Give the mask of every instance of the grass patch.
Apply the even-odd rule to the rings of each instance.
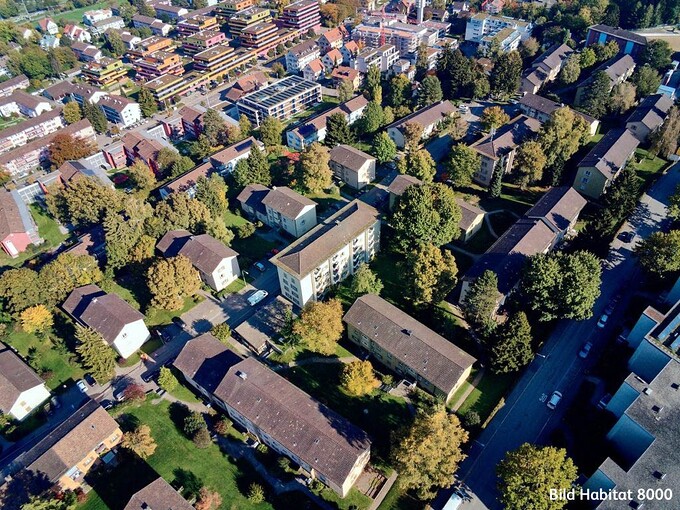
[[[355,488],[351,489],[345,498],[342,498],[332,490],[324,486],[324,489],[318,494],[321,498],[330,503],[340,510],[365,510],[371,505],[372,500]]]
[[[133,294],[130,290],[120,285],[113,279],[108,278],[101,282],[100,286],[105,292],[110,293],[115,293],[121,298],[137,310],[140,310],[141,306]]]
[[[400,487],[397,481],[391,488],[378,508],[378,510],[422,510],[424,506],[423,502],[416,499],[408,494]]]
[[[182,374],[173,366],[169,368],[173,374],[178,379],[179,383],[176,388],[168,392],[169,393],[176,398],[185,402],[190,402],[197,403],[202,402],[193,392],[187,385]]]
[[[540,188],[530,188],[526,190],[522,190],[516,185],[508,183],[503,183],[502,188],[502,192],[500,197],[490,197],[487,189],[473,183],[469,186],[459,190],[464,199],[479,206],[488,212],[496,210],[506,210],[511,211],[519,215],[523,215],[531,206],[533,206],[544,193],[546,189]]]
[[[311,193],[304,195],[308,198],[315,201],[318,205],[317,206],[317,214],[321,215],[328,211],[331,207],[336,206],[342,201],[342,196],[338,193],[322,192],[320,193]]]
[[[381,280],[384,286],[380,296],[389,302],[396,305],[403,300],[403,283],[398,265],[404,261],[402,257],[386,250],[382,250],[369,265]]]
[[[0,118],[0,130],[4,130],[5,129],[13,126],[19,124],[25,120],[24,118],[20,117],[11,117],[7,118]]]
[[[101,2],[88,6],[82,8],[70,10],[59,14],[52,15],[51,18],[56,22],[61,19],[67,22],[74,22],[82,24],[82,17],[85,11],[107,8],[111,3],[118,4],[120,3],[114,0],[114,2],[105,1]]]
[[[651,182],[661,171],[667,163],[667,161],[658,157],[650,157],[647,150],[637,149],[634,157],[636,162],[634,165],[637,174],[644,182],[643,189],[647,189]]]
[[[148,327],[170,324],[173,318],[180,316],[192,308],[205,299],[201,296],[190,296],[185,299],[184,306],[178,311],[163,310],[151,307],[146,314],[146,323]]]
[[[280,354],[275,352],[270,356],[271,360],[278,363],[285,364],[295,361],[312,358],[340,358],[352,356],[353,354],[339,343],[336,346],[334,354],[327,356],[314,352],[310,351],[303,345],[292,346],[285,349]]]
[[[240,254],[240,264],[242,268],[248,268],[252,263],[265,258],[269,258],[268,255],[272,249],[277,248],[277,244],[271,241],[265,239],[256,234],[255,234],[243,239],[236,237],[230,246]]]
[[[517,375],[513,374],[494,374],[488,369],[482,378],[474,389],[460,407],[458,412],[461,416],[472,410],[478,413],[483,423],[502,397],[506,395]]]
[[[467,251],[477,254],[482,254],[495,242],[496,238],[491,233],[485,220],[483,221],[480,229],[465,243],[457,240],[456,244]]]
[[[458,402],[458,401],[471,385],[472,382],[478,373],[478,369],[473,367],[469,376],[453,395],[449,402],[448,406],[449,408]]]
[[[247,219],[227,209],[223,216],[225,224],[228,228],[237,228],[245,224],[250,223]]]
[[[237,293],[244,289],[246,285],[243,280],[244,276],[242,276],[235,280],[218,294],[222,297],[227,294]],[[247,278],[248,275],[245,276]]]

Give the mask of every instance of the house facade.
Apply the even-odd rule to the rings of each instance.
[[[13,351],[0,341],[0,413],[20,421],[24,419],[50,397],[50,393],[42,379]]]
[[[316,59],[320,58],[321,54],[321,49],[315,40],[310,39],[293,47],[287,53],[285,58],[286,70],[292,74],[297,74],[301,72],[307,64]]]
[[[573,51],[570,47],[564,44],[557,44],[552,46],[534,61],[530,69],[526,70],[522,75],[522,79],[520,89],[520,93],[528,93],[535,94],[547,83],[554,81],[560,72],[563,64]]]
[[[673,106],[674,102],[671,98],[664,94],[654,94],[644,98],[626,121],[626,126],[641,143],[645,143],[653,133],[654,133],[662,126],[671,107]]]
[[[520,111],[525,115],[544,123],[548,122],[556,111],[562,108],[569,108],[569,107],[546,98],[532,93],[526,93],[519,101]],[[590,135],[593,136],[596,134],[600,124],[599,120],[581,112],[574,110],[573,111],[588,123]]]
[[[317,225],[316,209],[316,203],[287,187],[275,187],[271,189],[258,184],[252,184],[245,187],[237,198],[244,212],[251,217],[263,222],[273,228],[278,228],[297,238],[303,235]]]
[[[425,139],[432,135],[436,128],[457,109],[450,101],[445,100],[423,108],[401,119],[386,127],[387,133],[398,148],[404,148],[406,143],[403,131],[404,126],[409,122],[418,123],[424,128],[422,138]]]
[[[461,218],[459,225],[461,233],[459,238],[462,242],[466,243],[480,230],[483,225],[485,216],[485,211],[474,205],[467,202],[460,198],[456,198],[456,201],[460,208],[461,212]]]
[[[375,179],[375,172],[376,162],[375,158],[349,145],[340,144],[331,149],[329,165],[335,177],[341,180],[354,189],[361,189],[371,182]]]
[[[311,82],[297,76],[289,76],[266,86],[239,99],[237,103],[239,114],[245,114],[255,126],[259,126],[263,118],[267,116],[272,116],[284,121],[301,112],[319,103],[322,99],[321,86],[315,82]]]

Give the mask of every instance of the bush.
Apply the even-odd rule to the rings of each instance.
[[[192,439],[197,448],[203,449],[206,448],[212,444],[212,439],[209,432],[208,432],[207,428],[202,428],[196,431]]]
[[[316,478],[311,481],[311,482],[309,486],[311,491],[315,493],[318,493],[322,491],[324,487],[324,484]]]
[[[178,380],[169,368],[165,367],[161,367],[158,378],[158,385],[163,389],[171,393],[178,385]]]
[[[248,222],[239,226],[237,229],[237,231],[239,238],[244,239],[248,237],[249,237],[255,233],[255,226],[251,223]]]
[[[269,450],[268,446],[262,443],[260,443],[257,448],[257,451],[260,453],[264,455],[268,454]]]
[[[394,378],[391,374],[386,374],[382,376],[381,380],[383,384],[387,386],[392,387],[394,383]]]
[[[277,462],[278,466],[281,470],[285,472],[291,469],[291,464],[290,460],[286,457],[284,456],[280,456],[282,457],[279,457]]]
[[[232,423],[229,419],[225,418],[221,418],[215,425],[215,431],[219,434],[223,436],[229,435],[228,434],[231,427]]]
[[[143,388],[140,384],[132,384],[127,386],[123,392],[123,396],[125,401],[132,402],[137,402],[141,401],[145,399],[145,392]]]
[[[249,487],[247,497],[250,502],[256,504],[262,503],[265,498],[264,488],[260,485],[256,483],[252,483]]]
[[[463,421],[465,428],[471,429],[477,426],[481,423],[481,419],[478,413],[474,411],[468,411],[463,417]]]
[[[183,431],[189,438],[193,438],[198,431],[203,429],[207,429],[207,425],[204,418],[200,412],[193,412],[185,418],[183,426]]]
[[[219,340],[223,343],[229,345],[229,339],[231,335],[231,330],[228,324],[224,323],[216,325],[211,329],[211,333]]]

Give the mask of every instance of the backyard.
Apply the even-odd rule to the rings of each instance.
[[[120,4],[117,0],[112,1],[106,1],[97,3],[84,7],[67,11],[51,16],[54,21],[63,20],[66,22],[75,23],[82,23],[82,17],[85,12],[91,10],[95,10],[110,7],[111,4]]]

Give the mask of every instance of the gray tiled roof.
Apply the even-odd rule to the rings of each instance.
[[[418,123],[424,127],[426,127],[434,123],[439,121],[444,117],[453,113],[456,109],[454,105],[449,101],[445,100],[423,108],[403,118],[384,128],[386,130],[390,128],[401,129],[406,123],[413,122]]]
[[[296,219],[303,211],[307,206],[317,206],[316,202],[309,199],[287,187],[283,186],[279,187],[275,187],[264,196],[261,203],[279,213],[283,216],[290,219]]]
[[[340,144],[331,149],[330,154],[330,160],[357,173],[368,161],[376,160],[374,157],[364,152],[349,145]]]
[[[653,131],[663,124],[668,112],[673,105],[673,100],[665,94],[654,94],[643,99],[627,120],[627,123],[634,123],[639,122],[643,124],[649,129]]]
[[[173,364],[182,374],[196,382],[199,386],[212,393],[216,389],[229,367],[239,362],[241,358],[230,350],[210,333],[206,333],[189,340],[183,347]]]
[[[593,167],[602,173],[605,177],[610,178],[617,174],[626,162],[631,153],[637,148],[639,142],[629,130],[625,129],[612,129],[597,143],[578,165],[579,168],[584,167]]]
[[[243,206],[246,205],[263,214],[266,214],[266,209],[262,203],[263,200],[270,191],[270,188],[260,184],[250,184],[245,187],[237,197],[237,199]]]
[[[456,202],[459,206],[461,211],[461,220],[459,224],[459,227],[464,230],[468,230],[479,216],[486,214],[483,210],[476,206],[467,202],[460,198],[456,198]]]
[[[493,136],[491,134],[486,136],[475,143],[471,147],[483,155],[493,159],[497,159],[509,152],[515,148],[529,137],[537,134],[541,128],[541,123],[537,120],[523,115],[514,118],[507,124],[498,128]]]
[[[594,25],[588,28],[590,29],[614,36],[618,38],[632,41],[639,44],[646,45],[648,40],[643,36],[637,34],[628,30],[623,29],[618,27],[612,27],[607,25],[599,24],[598,25]]]
[[[564,232],[572,222],[576,220],[587,201],[571,186],[553,187],[546,193],[541,198],[530,210],[525,213],[525,217],[531,218],[535,217],[544,218],[558,231]]]
[[[123,510],[194,510],[194,507],[187,501],[167,482],[163,478],[159,478],[154,481],[133,495],[128,503]]]
[[[388,189],[389,192],[395,195],[400,196],[406,191],[406,189],[412,185],[419,185],[423,183],[416,177],[406,174],[398,174],[394,179],[389,186]]]
[[[0,412],[7,414],[16,402],[21,393],[44,384],[43,380],[10,349],[2,343],[0,343]]]
[[[211,274],[225,258],[229,258],[238,256],[237,252],[222,243],[208,234],[194,235],[185,230],[173,230],[165,234],[157,244],[157,248],[165,257],[173,257],[178,255],[182,255],[188,258],[195,267],[200,271],[207,274]]]

